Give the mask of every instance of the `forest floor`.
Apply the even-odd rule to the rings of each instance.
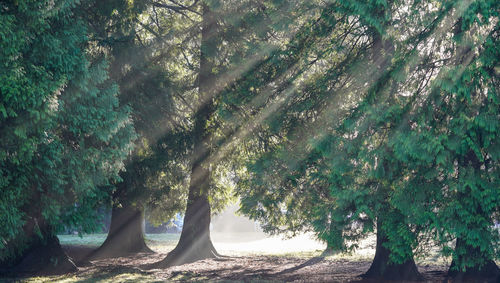
[[[373,251],[374,239],[369,239],[363,243],[355,254],[339,254],[326,257],[321,257],[322,245],[303,237],[285,241],[276,238],[246,239],[240,235],[236,238],[231,239],[225,238],[223,243],[216,245],[220,252],[229,256],[223,258],[206,260],[165,269],[158,269],[146,270],[141,267],[161,260],[174,247],[178,236],[169,234],[161,236],[148,236],[148,245],[157,252],[153,254],[136,254],[132,256],[110,259],[94,260],[82,266],[75,273],[59,276],[18,278],[0,279],[0,282],[114,282],[191,282],[195,281],[206,282],[322,282],[379,282],[362,280],[359,276],[369,268]],[[64,236],[60,237],[62,243],[67,252],[76,262],[85,261],[85,257],[99,245],[104,236],[99,235],[85,238],[79,238],[75,236]],[[443,282],[446,269],[449,263],[440,259],[431,258],[417,262],[419,269],[428,282]],[[282,248],[286,245],[287,249]]]

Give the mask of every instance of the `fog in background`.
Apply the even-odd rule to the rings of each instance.
[[[304,252],[322,251],[326,248],[325,244],[314,239],[314,235],[308,234],[303,234],[291,239],[285,239],[281,236],[270,236],[262,232],[258,223],[245,216],[237,214],[238,204],[234,204],[229,206],[221,213],[212,218],[211,231],[211,236],[215,247],[221,254],[230,255],[261,254],[282,254]]]

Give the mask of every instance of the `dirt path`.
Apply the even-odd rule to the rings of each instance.
[[[81,266],[74,276],[77,282],[85,282],[106,281],[115,278],[126,280],[149,281],[227,281],[248,282],[253,281],[266,282],[377,282],[375,281],[363,281],[358,275],[363,273],[369,268],[370,262],[362,260],[356,261],[345,259],[324,259],[319,257],[307,258],[276,256],[255,256],[227,257],[214,260],[203,260],[190,264],[164,269],[142,270],[143,266],[161,260],[166,255],[161,253],[154,254],[140,254],[129,257],[124,257],[109,259],[96,260],[85,266]],[[443,282],[446,266],[434,265],[418,266],[428,282]],[[78,260],[83,259],[92,249],[80,246],[66,246],[69,255]]]

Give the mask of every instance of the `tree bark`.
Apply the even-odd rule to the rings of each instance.
[[[169,253],[165,259],[152,266],[164,268],[193,262],[199,260],[210,258],[215,258],[219,256],[213,245],[210,236],[211,211],[208,197],[209,181],[210,173],[208,168],[202,164],[202,160],[193,163],[187,205],[181,235],[178,243],[174,249]],[[203,142],[197,146],[198,150],[207,150]]]
[[[219,255],[214,247],[210,237],[210,206],[206,194],[199,194],[199,191],[194,190],[190,190],[187,207],[180,239],[177,245],[167,256],[167,257],[154,266],[164,268],[189,263],[208,258],[217,258]]]
[[[210,187],[210,169],[207,161],[210,155],[209,143],[210,139],[208,128],[208,123],[214,111],[214,102],[216,79],[213,70],[215,66],[214,62],[217,54],[217,38],[216,34],[217,26],[215,13],[203,2],[200,63],[199,82],[200,106],[196,112],[194,118],[193,141],[194,145],[192,159],[189,193],[183,227],[178,244],[163,260],[153,265],[153,267],[167,267],[189,263],[199,260],[218,257],[219,255],[214,247],[210,237],[211,210],[208,195]]]
[[[54,235],[49,227],[45,227],[43,220],[39,219],[31,218],[26,223],[23,228],[23,234],[20,238],[8,243],[9,249],[20,250],[23,251],[13,258],[0,262],[0,275],[14,276],[25,275],[33,276],[34,275],[59,275],[77,271],[78,269],[72,260],[62,248],[56,235]],[[34,230],[40,228],[39,233]]]
[[[382,280],[399,280],[418,281],[423,280],[423,276],[419,273],[413,258],[407,260],[401,264],[397,264],[390,262],[390,257],[391,251],[383,245],[387,242],[387,238],[382,229],[381,221],[379,220],[377,224],[377,236],[375,256],[369,269],[362,277],[366,278]]]
[[[493,283],[500,282],[500,270],[496,264],[492,259],[484,259],[485,264],[481,266],[477,265],[472,267],[468,267],[465,271],[460,270],[456,265],[456,261],[452,260],[450,267],[448,271],[448,275],[449,279],[453,282],[482,282]],[[477,248],[472,247],[466,244],[464,240],[459,238],[456,242],[456,249],[460,248],[464,248],[466,250],[466,254],[461,256],[461,261],[467,258],[480,258],[482,255],[481,251]]]
[[[145,252],[152,253],[153,251],[146,246],[144,235],[144,212],[142,208],[131,204],[124,204],[120,207],[115,206],[112,208],[111,225],[107,237],[103,244],[89,257],[94,258],[104,258],[125,256],[136,253]]]

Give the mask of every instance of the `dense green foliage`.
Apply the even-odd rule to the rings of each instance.
[[[183,160],[189,147],[186,130],[177,119],[179,114],[172,96],[181,87],[174,82],[175,75],[171,69],[164,67],[165,61],[175,55],[169,53],[164,54],[156,52],[164,38],[150,38],[151,28],[143,29],[148,26],[140,22],[141,15],[148,13],[150,8],[144,1],[127,1],[118,0],[112,1],[83,3],[86,7],[84,17],[93,23],[91,31],[96,44],[110,54],[111,67],[110,74],[119,85],[121,103],[130,106],[132,110],[131,117],[139,138],[135,141],[135,148],[128,158],[125,169],[120,174],[122,181],[115,184],[111,205],[117,206],[134,204],[142,209],[149,203],[153,222],[161,222],[169,220],[175,213],[182,210],[184,204],[182,198],[186,192],[185,184],[186,174],[182,169]],[[168,31],[172,27],[170,22],[162,26]]]
[[[445,254],[452,254],[458,268],[462,269],[484,264],[488,259],[499,259],[499,231],[493,226],[498,220],[500,198],[499,167],[499,125],[500,106],[498,98],[498,71],[494,68],[499,65],[498,23],[491,24],[487,14],[482,13],[482,20],[472,24],[465,19],[475,16],[477,7],[471,6],[464,14],[463,19],[456,23],[454,36],[449,40],[455,44],[453,55],[430,86],[429,94],[422,103],[423,107],[414,111],[409,119],[414,124],[397,130],[389,144],[397,161],[404,164],[407,178],[401,182],[395,195],[395,201],[401,209],[411,216],[412,222],[419,223],[427,223],[435,232],[441,242],[446,243],[457,239],[456,247],[453,251],[445,245],[444,250]],[[408,203],[408,195],[415,196],[416,202]]]
[[[321,38],[326,37],[334,48],[319,50],[327,52],[321,65],[306,72],[301,80],[295,80],[292,94],[288,95],[285,82],[279,97],[286,99],[256,134],[259,154],[249,159],[248,174],[238,183],[242,198],[242,211],[262,222],[266,231],[278,233],[312,230],[334,250],[356,248],[356,240],[375,229],[384,233],[392,261],[401,263],[417,252],[424,252],[429,237],[443,246],[443,253],[452,255],[457,268],[464,269],[483,265],[490,259],[498,259],[498,231],[493,227],[498,218],[499,205],[497,143],[499,109],[496,98],[498,91],[498,42],[497,10],[493,1],[468,5],[444,1],[433,6],[429,2],[356,3],[350,2],[333,4],[338,14],[327,13],[338,20],[336,29],[329,25],[329,32],[314,40],[321,47]],[[287,59],[293,57],[294,49],[283,49]],[[455,239],[465,240],[466,245],[450,246]],[[266,75],[270,82],[281,83],[277,78]],[[446,32],[452,27],[458,32]],[[346,31],[341,31],[344,22]]]
[[[53,3],[23,3],[1,4],[2,33],[1,110],[1,175],[0,216],[3,224],[0,230],[0,258],[2,262],[14,259],[27,247],[34,237],[52,235],[66,227],[73,227],[83,232],[93,232],[97,218],[95,207],[109,192],[106,187],[123,166],[122,162],[130,150],[134,132],[130,125],[129,108],[120,106],[117,97],[118,88],[107,79],[107,65],[101,56],[93,56],[87,51],[86,23],[75,17],[73,10],[76,4],[72,1],[57,1]]]

